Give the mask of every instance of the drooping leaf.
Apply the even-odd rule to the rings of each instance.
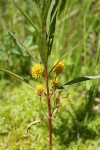
[[[12,1],[14,2],[14,4],[22,14],[31,25],[33,26],[39,36],[39,32],[40,33],[38,28],[32,21],[28,14],[19,7],[19,5],[14,1],[16,0]]]
[[[43,120],[38,119],[40,120],[36,120],[32,122],[29,124],[28,124],[27,128],[27,132],[29,128],[33,125],[41,122]]]
[[[39,119],[32,122],[28,124],[27,128],[27,132],[30,127],[31,126],[38,123],[42,122],[43,120],[47,120],[48,118],[48,116],[45,116],[41,119]]]
[[[32,86],[33,87],[35,86],[33,84],[29,82],[29,80],[18,75],[8,70],[1,68],[0,69],[0,70],[5,72],[11,75],[24,82]]]
[[[18,39],[11,31],[8,31],[16,41],[19,45],[21,47],[26,51],[33,60],[35,63],[35,60],[29,51]]]
[[[67,86],[68,86],[78,83],[90,80],[100,79],[100,75],[96,75],[98,76],[86,76],[77,78],[66,83],[59,87],[59,89],[62,89],[66,87]]]

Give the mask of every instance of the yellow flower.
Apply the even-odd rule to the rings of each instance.
[[[62,73],[64,70],[64,64],[61,60],[57,65],[55,64],[58,62],[55,62],[54,65],[55,65],[57,66],[55,66],[53,70],[57,75]]]
[[[59,87],[60,83],[59,79],[58,78],[54,78],[53,80],[52,78],[52,88],[55,89],[58,87]]]
[[[44,86],[41,84],[40,84],[36,86],[35,92],[37,96],[43,96],[44,94]]]
[[[36,78],[40,78],[40,77],[43,73],[44,69],[42,65],[40,64],[34,64],[32,68],[31,69],[32,77]]]

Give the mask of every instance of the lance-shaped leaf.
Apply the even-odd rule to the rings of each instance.
[[[98,76],[86,76],[77,78],[66,83],[59,87],[59,89],[63,89],[67,86],[68,86],[78,83],[90,80],[100,79],[100,75],[96,75]]]
[[[11,31],[8,31],[11,35],[16,41],[19,45],[21,47],[26,51],[33,60],[35,63],[35,60],[31,54],[27,48],[26,50],[26,48],[18,39]]]
[[[48,0],[45,6],[43,7],[44,11],[41,12],[45,12],[43,14],[42,20],[42,24],[45,25],[46,25],[46,21],[49,9],[51,4],[51,0]],[[42,5],[43,5],[43,4],[42,3]]]
[[[18,75],[8,70],[1,68],[0,69],[0,70],[5,72],[11,75],[24,82],[28,84],[33,87],[35,86],[33,84],[29,82],[29,80]]]
[[[41,21],[40,13],[37,3],[33,0],[32,0],[33,2],[34,9],[38,20],[39,21],[39,25]]]
[[[23,11],[15,1],[16,0],[13,1],[15,5],[22,14],[31,25],[33,26],[39,36],[39,30],[37,26],[33,23],[31,19],[25,11]]]
[[[41,59],[44,64],[47,64],[48,56],[48,49],[47,42],[45,36],[41,34],[40,38],[39,39],[38,47]]]
[[[53,8],[55,4],[55,0],[53,0],[51,3],[48,13],[47,19],[46,22],[46,29],[47,35],[49,32],[50,25],[51,19],[51,15]]]
[[[59,2],[59,0],[58,1],[54,0],[52,0],[48,13],[47,19],[46,22],[46,29],[47,33],[48,47],[48,55],[50,55],[53,43],[55,29],[56,21],[57,9]]]

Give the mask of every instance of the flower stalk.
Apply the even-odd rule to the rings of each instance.
[[[45,77],[46,87],[47,93],[48,107],[48,115],[49,129],[49,146],[50,150],[52,150],[52,146],[53,148],[52,143],[52,118],[51,105],[50,94],[48,80],[48,75],[47,66],[45,66]]]

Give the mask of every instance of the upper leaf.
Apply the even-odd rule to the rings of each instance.
[[[48,13],[47,19],[46,22],[46,30],[47,34],[48,48],[48,55],[50,55],[53,43],[55,30],[56,20],[57,10],[59,2],[59,0],[58,1],[54,0],[52,0]]]
[[[49,54],[50,55],[53,43],[55,29],[56,19],[57,9],[59,1],[60,0],[56,1],[58,0],[47,0],[49,1],[42,0],[41,2],[42,8],[41,6],[42,11],[41,9],[42,14],[41,19],[41,26],[40,24],[41,36],[39,38],[39,51],[41,58],[44,64],[45,63],[46,65],[48,58]]]
[[[35,12],[39,23],[40,25],[41,19],[40,12],[39,8],[37,4],[34,0],[32,0],[33,2]]]

